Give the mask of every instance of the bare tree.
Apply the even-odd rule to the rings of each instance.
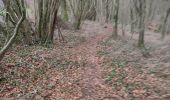
[[[73,25],[76,30],[80,29],[80,26],[84,17],[85,17],[85,11],[87,10],[86,7],[88,3],[89,0],[69,0],[70,7],[73,14],[73,18],[74,22],[73,20]]]
[[[9,0],[11,1],[7,0],[3,0],[3,2],[5,6],[6,11],[6,13],[7,11],[5,20],[6,24],[6,27],[8,35],[7,41],[8,39],[9,41],[9,36],[11,36],[10,31],[9,33],[10,28],[14,28],[12,27],[16,26],[17,22],[21,16],[21,12],[19,7],[20,5],[19,0],[11,0],[13,1]],[[23,39],[26,45],[27,44],[32,44],[31,33],[32,35],[32,29],[29,21],[26,17],[21,26],[21,30],[20,28],[19,32],[22,33]],[[23,1],[24,3],[24,0]]]
[[[109,21],[109,0],[106,0],[105,3],[106,9],[105,7],[106,11],[106,21],[104,22],[108,23]]]
[[[37,0],[36,3],[35,7],[36,6],[37,6],[36,10],[38,10],[35,12],[38,12],[38,15],[36,15],[36,25],[37,33],[39,41],[41,41],[41,43],[53,43],[54,32],[57,21],[57,16],[60,3],[60,0]]]
[[[136,22],[135,19],[134,9],[133,6],[134,8],[133,2],[134,1],[130,0],[130,5],[131,3],[130,8],[130,16],[131,22],[130,20],[131,26],[131,33],[133,34],[134,33],[135,23]]]
[[[162,39],[164,39],[166,33],[166,29],[168,18],[170,14],[170,8],[169,8],[166,13],[166,15],[163,22],[161,31],[162,35]]]
[[[20,28],[22,23],[26,17],[26,12],[24,4],[24,2],[25,1],[21,0],[17,3],[19,3],[18,6],[19,6],[19,10],[21,13],[21,17],[17,23],[16,25],[12,36],[4,47],[1,49],[0,54],[0,62],[7,51],[11,46],[13,44],[16,37],[19,31],[19,27]]]
[[[138,28],[139,26],[138,30],[139,28],[139,33],[138,46],[143,48],[144,47],[145,47],[144,43],[144,39],[145,27],[145,21],[146,7],[146,0],[134,0],[134,4],[136,11],[137,14],[139,19],[139,24]]]
[[[64,21],[68,21],[69,18],[68,13],[68,8],[66,0],[61,0],[62,12],[63,17]]]
[[[115,0],[114,11],[114,26],[113,30],[114,28],[113,33],[113,37],[116,39],[118,36],[118,24],[119,10],[119,0]]]

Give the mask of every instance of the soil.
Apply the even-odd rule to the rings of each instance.
[[[9,52],[1,63],[0,78],[0,99],[5,100],[14,100],[18,99],[29,100],[170,100],[170,46],[169,35],[163,40],[160,39],[161,35],[157,33],[150,27],[147,30],[145,35],[146,45],[146,49],[142,50],[137,47],[138,33],[133,34],[126,30],[125,36],[122,36],[120,29],[118,40],[113,40],[112,33],[113,29],[111,24],[102,24],[95,22],[85,21],[82,26],[82,29],[78,31],[62,30],[68,43],[58,43],[57,40],[54,46],[47,48],[40,46],[27,47],[21,46],[17,46]]]

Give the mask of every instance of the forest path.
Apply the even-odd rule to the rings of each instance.
[[[83,69],[84,69],[82,78],[81,83],[82,86],[81,90],[83,95],[79,98],[93,99],[91,98],[95,99],[95,95],[101,95],[97,93],[97,89],[96,88],[97,86],[101,87],[103,83],[103,81],[101,77],[101,71],[102,67],[99,63],[101,59],[97,57],[97,43],[101,40],[102,40],[107,37],[106,36],[105,34],[101,34],[95,37],[90,39],[90,41],[86,41],[88,42],[83,44],[85,45],[82,45],[76,48],[75,50],[79,50],[77,51],[80,52],[84,52],[82,53],[83,54],[79,53],[79,55],[77,55],[79,59],[79,60],[84,59],[86,60],[86,67],[85,65]]]
[[[51,80],[55,81],[56,84],[54,90],[50,96],[49,95],[50,100],[125,100],[128,98],[134,98],[131,95],[139,92],[139,96],[141,91],[145,95],[147,94],[147,90],[138,90],[134,85],[134,90],[128,90],[126,86],[131,84],[127,82],[130,82],[135,80],[137,83],[139,78],[143,89],[143,84],[147,82],[147,86],[151,87],[151,91],[157,91],[152,87],[162,86],[156,90],[163,90],[163,92],[169,89],[165,86],[170,82],[164,82],[167,84],[162,85],[162,80],[154,81],[152,83],[151,79],[158,79],[152,76],[147,73],[150,73],[150,69],[153,70],[160,68],[164,68],[169,66],[169,62],[167,63],[163,63],[163,66],[160,67],[154,66],[160,64],[160,55],[163,57],[162,53],[160,52],[164,46],[168,46],[166,41],[160,41],[160,34],[156,34],[149,31],[146,32],[146,47],[151,46],[152,50],[151,54],[152,56],[148,58],[143,57],[141,51],[136,46],[138,38],[138,34],[134,34],[132,39],[130,39],[132,34],[130,32],[126,32],[126,36],[122,38],[121,30],[119,30],[119,39],[115,41],[109,37],[113,34],[112,33],[113,29],[111,24],[104,25],[99,23],[86,21],[83,25],[81,30],[75,32],[71,32],[72,38],[70,39],[71,43],[69,41],[65,47],[60,50],[58,46],[52,50],[51,55],[53,55],[53,60],[57,61],[60,56],[55,55],[63,55],[67,58],[60,61],[64,61],[65,69],[61,71],[56,71],[52,69],[52,73],[51,70],[48,75],[52,75]],[[105,82],[108,74],[112,71],[112,67],[116,67],[108,64],[112,63],[116,58],[121,62],[130,61],[128,65],[123,65],[127,67],[121,68],[122,72],[116,72],[120,74],[110,80],[114,80],[112,86],[106,83]],[[116,82],[115,80],[121,78],[121,75],[124,75],[124,71],[126,74],[125,79],[121,79],[124,84],[117,88],[118,90],[113,89]],[[108,54],[100,56],[100,54],[97,54],[101,51]],[[139,69],[135,68],[136,64],[142,65]],[[139,73],[138,70],[143,70],[144,73]],[[70,63],[66,63],[71,61],[75,64]],[[100,43],[104,43],[104,45]],[[58,66],[58,62],[56,65]],[[129,79],[129,81],[126,80]]]
[[[53,48],[46,48],[38,46],[34,47],[18,47],[17,51],[12,51],[7,58],[14,59],[15,63],[11,59],[12,65],[8,62],[9,63],[3,63],[3,69],[5,70],[5,74],[15,69],[15,75],[18,76],[10,79],[14,81],[20,82],[19,85],[14,87],[15,88],[8,89],[10,85],[5,87],[4,92],[0,93],[0,96],[2,96],[7,100],[6,98],[11,98],[11,94],[17,96],[13,99],[9,100],[16,100],[18,97],[17,95],[21,96],[21,98],[29,98],[23,100],[93,100],[130,100],[136,98],[144,98],[135,100],[166,100],[161,98],[168,98],[167,100],[170,100],[170,57],[170,45],[169,36],[166,37],[164,41],[160,40],[160,36],[161,35],[149,30],[146,31],[145,38],[146,46],[151,56],[147,57],[143,57],[141,50],[137,47],[138,33],[134,34],[131,40],[131,32],[126,31],[125,37],[122,37],[121,31],[120,29],[119,39],[115,40],[110,37],[112,34],[113,29],[111,24],[102,24],[95,22],[85,21],[83,25],[81,30],[78,31],[64,30],[65,34],[64,33],[65,37],[68,42],[64,44],[56,42]],[[12,72],[8,75],[9,77],[14,76]],[[151,98],[158,98],[156,99],[149,99]],[[25,75],[26,77],[21,76]]]
[[[102,28],[105,27],[97,26],[101,29],[95,29],[92,31],[96,31],[97,34],[87,37],[87,41],[72,50],[74,50],[78,52],[76,56],[77,60],[85,60],[86,64],[83,68],[83,71],[80,83],[81,90],[82,94],[77,100],[124,100],[121,96],[118,91],[114,93],[112,87],[107,86],[104,81],[105,81],[103,77],[102,76],[104,70],[104,66],[102,65],[103,59],[100,57],[98,57],[97,52],[103,49],[99,46],[99,42],[103,41],[107,41],[111,35],[112,31],[113,30],[111,25],[107,25],[106,24],[107,28]],[[166,51],[167,51],[169,47],[168,43],[168,38],[169,36],[163,41],[160,39],[161,35],[157,33],[157,34],[151,30],[147,30],[145,36],[146,34],[146,47],[150,47],[151,49],[149,52],[151,53],[152,57],[145,59],[145,57],[139,56],[141,60],[139,63],[145,63],[140,70],[143,70],[143,75],[149,77],[146,79],[146,83],[150,84],[149,87],[155,86],[156,83],[161,85],[159,86],[158,91],[160,89],[165,90],[161,92],[159,93],[164,95],[164,93],[162,92],[166,91],[168,95],[169,89],[169,88],[165,86],[169,86],[169,81],[165,80],[164,79],[165,83],[166,84],[162,85],[161,84],[161,78],[154,78],[158,80],[153,85],[151,80],[150,82],[150,77],[152,77],[153,76],[146,73],[150,73],[151,70],[157,70],[157,68],[159,72],[154,75],[157,76],[161,75],[167,77],[167,76],[169,72],[165,71],[161,72],[162,68],[169,69],[169,63],[169,56],[167,57],[166,58],[164,54],[158,52],[165,50]],[[126,44],[121,46],[121,48],[111,52],[114,54],[111,56],[115,57],[123,54],[122,58],[124,55],[126,59],[126,60],[131,59],[138,59],[138,57],[133,57],[133,55],[129,55],[128,57],[125,56],[123,52],[124,50],[128,51],[131,46],[133,49],[133,44],[137,44],[138,36],[138,34],[134,34],[133,39],[131,40],[127,39],[131,37],[131,34],[126,32],[126,37],[122,37],[120,31],[119,34],[120,38],[125,38]],[[168,62],[166,63],[161,61],[159,57],[168,60]],[[162,66],[161,70],[156,66],[154,65],[155,63]],[[137,55],[141,55],[140,50],[134,50],[133,53],[138,51]],[[120,47],[117,45],[113,44],[113,48],[115,48]],[[127,94],[122,93],[125,100]],[[119,44],[120,41],[116,41],[117,44]],[[84,31],[89,31],[88,28]],[[155,60],[154,64],[151,61]],[[91,31],[88,33],[92,33]],[[166,54],[168,55],[168,51]],[[128,73],[132,73],[134,72],[130,72]],[[133,66],[133,62],[132,65],[130,66]],[[142,75],[137,72],[140,75]]]
[[[86,22],[83,24],[83,28],[79,31],[77,32],[79,36],[83,36],[85,37],[85,41],[80,43],[76,46],[71,47],[69,50],[69,51],[71,54],[72,55],[68,58],[71,60],[80,64],[81,64],[81,67],[80,67],[72,72],[73,71],[67,71],[63,76],[68,79],[63,83],[66,84],[67,84],[67,91],[72,91],[71,93],[69,92],[65,92],[62,94],[60,95],[64,95],[63,97],[70,100],[108,100],[108,98],[110,98],[109,100],[115,99],[122,100],[121,97],[117,96],[112,90],[112,87],[110,87],[105,83],[105,79],[103,77],[103,73],[104,69],[103,64],[103,58],[101,57],[99,57],[98,52],[103,48],[101,48],[99,43],[104,40],[107,40],[112,34],[112,25],[102,25],[98,23],[92,22]],[[50,97],[52,98],[56,98],[58,92],[53,92],[53,96]],[[61,88],[61,86],[56,87],[55,91],[59,90],[56,88]],[[68,76],[65,74],[70,73]],[[68,84],[70,81],[70,85]],[[55,74],[54,77],[56,77]],[[71,88],[70,90],[68,89]]]
[[[76,60],[80,62],[82,60],[86,62],[85,66],[83,67],[83,71],[80,83],[81,90],[82,94],[83,95],[76,99],[79,100],[98,100],[99,98],[103,100],[105,96],[106,98],[108,94],[109,95],[115,96],[114,93],[110,92],[112,91],[111,88],[110,88],[106,86],[102,77],[102,72],[103,70],[101,62],[103,62],[101,58],[97,55],[97,52],[102,48],[99,48],[98,43],[109,38],[111,34],[112,30],[112,27],[107,27],[109,28],[101,28],[104,30],[97,30],[101,32],[96,35],[88,37],[87,38],[86,42],[85,42],[72,50],[77,52],[77,54],[75,58],[79,58]]]

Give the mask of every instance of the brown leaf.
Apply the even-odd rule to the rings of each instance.
[[[7,63],[6,66],[10,68],[13,67],[15,67],[15,63]]]

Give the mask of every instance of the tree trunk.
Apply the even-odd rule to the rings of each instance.
[[[144,44],[144,36],[145,30],[144,17],[141,16],[139,20],[139,35],[138,46],[141,47],[145,47]]]
[[[109,21],[109,0],[106,0],[105,7],[106,5],[106,21],[104,22],[108,23]]]
[[[21,11],[19,7],[20,5],[19,0],[3,0],[3,4],[4,4],[6,9],[8,13],[6,15],[6,20],[5,18],[7,31],[9,30],[9,25],[10,27],[12,23],[12,26],[16,26],[17,23],[19,19],[17,18],[21,18]],[[32,35],[32,30],[29,20],[27,20],[27,19],[23,21],[21,26],[21,30],[20,28],[19,33],[22,33],[24,42],[26,42],[24,43],[28,45],[32,44],[31,33]],[[11,35],[9,34],[8,34],[9,36]]]
[[[113,33],[113,37],[116,39],[118,36],[118,23],[119,9],[119,0],[115,0],[114,14],[114,22]]]
[[[130,13],[130,17],[131,23],[130,21],[131,25],[131,32],[133,35],[134,31],[135,25],[135,20],[134,13],[132,0],[131,1]]]
[[[84,12],[85,2],[85,0],[80,0],[78,4],[78,8],[76,12],[76,13],[75,17],[76,15],[75,20],[74,26],[77,31],[78,29],[79,31],[82,20]]]
[[[169,15],[170,15],[170,8],[169,8],[166,13],[166,15],[162,25],[161,34],[162,32],[162,39],[166,38],[165,37],[166,31],[166,27]]]
[[[39,42],[43,43],[41,44],[48,43],[53,43],[53,39],[56,23],[56,18],[57,16],[60,3],[60,0],[37,0],[37,2],[36,2],[38,7],[37,10],[36,8],[37,12],[39,12],[38,18],[37,16],[35,16],[38,20],[38,22],[36,22],[36,25],[37,29],[36,27],[38,34]]]
[[[22,15],[21,16],[21,17],[17,23],[12,36],[4,47],[1,49],[0,54],[0,61],[1,61],[7,51],[11,46],[13,44],[16,37],[19,31],[19,29],[22,23],[26,17],[26,13],[24,5],[24,1],[22,0],[20,2],[19,10],[20,10]]]
[[[68,9],[67,8],[67,4],[66,0],[61,0],[62,4],[63,12],[62,10],[63,14],[63,17],[64,21],[68,21],[69,19],[68,12],[67,14]]]
[[[143,48],[145,47],[144,43],[144,39],[145,27],[145,22],[146,8],[146,0],[133,0],[135,9],[138,16],[139,21],[138,19],[139,24],[138,28],[139,34],[138,43],[138,47]]]

